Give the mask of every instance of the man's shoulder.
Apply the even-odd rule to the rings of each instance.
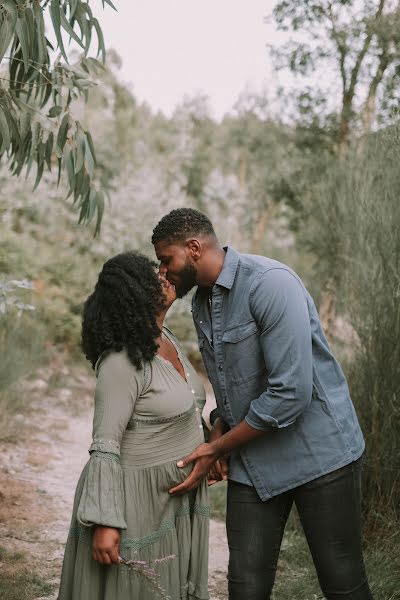
[[[281,262],[271,258],[264,256],[252,254],[246,254],[238,253],[240,258],[239,259],[239,264],[242,269],[248,270],[254,272],[255,274],[267,272],[271,270],[280,269],[285,270],[294,275],[294,272],[289,266]]]

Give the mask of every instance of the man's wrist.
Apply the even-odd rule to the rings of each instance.
[[[221,417],[217,417],[217,418],[214,423],[212,429],[210,433],[210,441],[212,441],[220,437],[226,433],[229,429],[228,425]]]

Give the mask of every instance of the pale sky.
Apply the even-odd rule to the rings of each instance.
[[[92,9],[102,25],[106,46],[115,48],[123,60],[121,75],[122,80],[131,84],[134,93],[140,101],[146,100],[154,110],[160,109],[169,116],[184,96],[200,92],[209,96],[213,115],[218,118],[231,109],[241,92],[246,88],[255,91],[268,90],[277,83],[276,74],[273,75],[266,44],[281,37],[270,25],[265,24],[264,20],[271,12],[275,2],[271,0],[114,0],[118,13],[107,6],[103,13],[100,0],[96,0]]]

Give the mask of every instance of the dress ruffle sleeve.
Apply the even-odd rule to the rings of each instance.
[[[77,512],[77,518],[80,523],[85,526],[89,526],[96,524],[122,529],[126,529],[125,514],[125,506],[123,480],[123,476],[118,456],[96,451],[91,454],[90,460],[87,466],[86,475]]]
[[[77,509],[77,519],[83,526],[89,526],[97,524],[126,530],[123,473],[119,462],[121,440],[133,412],[136,401],[140,393],[142,374],[130,362],[125,352],[107,354],[97,369],[97,377],[93,426],[93,440],[89,450],[91,458],[85,468],[82,492]]]

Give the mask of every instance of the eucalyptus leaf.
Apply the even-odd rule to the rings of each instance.
[[[1,139],[0,154],[2,154],[9,146],[11,142],[11,135],[8,123],[4,112],[0,106],[0,131]]]
[[[51,0],[50,9],[50,13],[53,25],[54,31],[60,51],[66,62],[68,63],[68,59],[65,50],[62,37],[61,26],[61,14],[60,4],[58,0]]]
[[[111,0],[102,0],[103,2],[103,6],[104,8],[104,3],[108,4],[111,8],[112,7],[116,12],[117,10],[115,6],[112,2]]]
[[[61,157],[65,144],[67,137],[69,125],[69,120],[70,118],[69,113],[66,113],[63,118],[58,132],[56,146],[57,156]]]
[[[53,106],[49,109],[48,113],[48,117],[52,118],[55,117],[59,116],[62,113],[63,109],[61,106]]]
[[[22,12],[22,16],[19,16],[16,23],[15,30],[17,36],[19,41],[22,53],[25,72],[27,72],[29,68],[30,56],[30,45],[28,25]]]
[[[79,37],[74,30],[67,18],[63,10],[61,8],[60,11],[60,20],[61,24],[64,29],[70,36],[73,39],[84,49],[84,45]]]
[[[96,225],[94,235],[97,236],[100,234],[101,226],[101,224],[104,212],[105,204],[104,195],[102,191],[98,191],[97,194],[96,198],[97,210],[97,214]]]
[[[2,0],[1,5],[3,9],[3,18],[0,22],[0,62],[1,62],[12,40],[17,20],[18,15],[16,5],[12,0]]]
[[[103,34],[101,28],[97,19],[93,17],[92,23],[96,31],[97,36],[98,40],[98,48],[97,57],[101,52],[102,56],[103,63],[105,62],[106,54],[106,53]]]

